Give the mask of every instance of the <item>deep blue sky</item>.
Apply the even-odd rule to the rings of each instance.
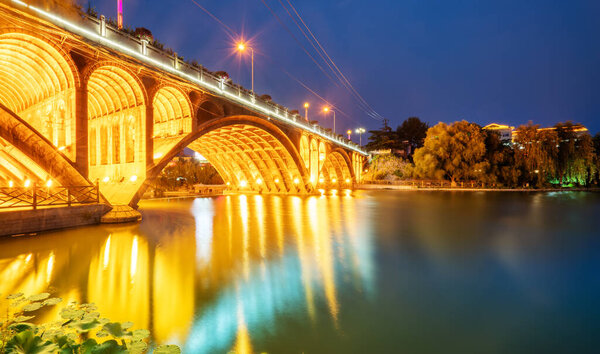
[[[394,127],[410,116],[417,116],[432,124],[464,119],[484,125],[493,122],[519,125],[531,120],[542,125],[551,125],[560,121],[571,120],[587,125],[593,134],[600,129],[600,0],[501,0],[491,1],[463,0],[442,1],[420,0],[301,0],[292,0],[293,4],[339,67],[369,104]],[[248,38],[252,37],[257,53],[255,59],[255,86],[258,93],[268,93],[279,103],[299,110],[306,99],[312,103],[309,116],[327,126],[331,123],[316,111],[324,104],[284,73],[285,69],[349,115],[337,114],[338,133],[361,125],[371,129],[379,127],[382,123],[367,116],[344,89],[337,87],[324,75],[276,20],[260,0],[196,0],[234,30]],[[235,82],[250,88],[250,63],[233,54],[233,43],[223,28],[189,0],[124,0],[125,23],[135,28],[142,26],[151,30],[155,37],[188,59],[193,57],[210,70],[226,70]],[[265,0],[308,49],[312,49],[277,0]],[[100,13],[116,18],[116,0],[90,0]]]

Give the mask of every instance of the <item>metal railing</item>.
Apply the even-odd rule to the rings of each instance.
[[[473,181],[456,182],[455,185],[452,185],[451,181],[441,180],[397,180],[393,181],[381,180],[364,180],[360,183],[365,184],[388,185],[405,186],[417,188],[451,188],[455,189],[468,188],[492,188],[492,185],[487,185],[483,182]]]
[[[39,207],[68,206],[87,204],[97,204],[100,200],[99,185],[89,186],[71,186],[65,187],[61,186],[53,187],[39,187],[34,185],[31,187],[0,187],[0,209],[17,208],[31,208],[35,210]]]
[[[200,65],[192,65],[185,62],[175,54],[171,54],[164,50],[155,47],[112,26],[104,19],[100,20],[88,15],[81,22],[77,23],[28,4],[20,0],[12,0],[12,2],[29,9],[35,13],[44,17],[59,27],[117,51],[131,56],[151,66],[175,75],[204,89],[266,115],[268,119],[275,119],[298,127],[320,136],[335,144],[340,145],[366,156],[367,152],[359,145],[319,126],[306,121],[301,115],[291,112],[285,107],[257,97],[255,93],[241,87],[213,74]]]

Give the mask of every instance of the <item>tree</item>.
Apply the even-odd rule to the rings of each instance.
[[[423,178],[448,179],[453,183],[470,179],[482,179],[488,167],[488,162],[484,160],[486,150],[482,130],[478,125],[464,121],[451,123],[451,125],[440,123],[428,129],[424,142],[424,146],[416,150],[413,158],[415,165],[416,174]]]
[[[588,134],[579,134],[576,131],[577,126],[568,120],[567,122],[556,124],[555,127],[559,141],[557,164],[557,180],[559,184],[568,183],[576,183],[580,185],[586,185],[590,183],[595,173],[596,168],[594,158],[594,147],[592,137]]]
[[[411,177],[413,168],[411,163],[399,157],[392,154],[387,155],[375,155],[372,160],[369,166],[368,171],[363,177],[366,181],[383,180],[391,180],[406,179]]]
[[[396,133],[387,125],[387,120],[384,120],[384,126],[379,130],[370,130],[369,133],[371,134],[368,139],[370,141],[366,144],[366,148],[371,151],[376,150],[398,149],[398,141]]]
[[[489,131],[484,131],[486,151],[485,159],[489,164],[485,179],[489,183],[499,183],[505,186],[513,187],[517,185],[521,173],[519,169],[515,166],[514,151],[509,145],[503,144],[497,131]]]
[[[551,180],[556,178],[557,172],[557,167],[556,163],[558,156],[558,136],[556,131],[548,129],[539,129],[539,125],[533,125],[531,122],[527,125],[523,125],[517,128],[515,132],[514,146],[515,152],[515,163],[521,171],[521,182],[534,184],[539,187]]]
[[[399,140],[400,144],[404,144],[406,142],[408,149],[408,155],[412,155],[416,149],[422,147],[429,127],[427,123],[423,122],[417,117],[408,117],[401,125],[397,127],[396,133]]]

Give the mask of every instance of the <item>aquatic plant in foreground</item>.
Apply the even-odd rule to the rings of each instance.
[[[60,311],[60,320],[48,323],[36,324],[27,322],[35,318],[36,313],[49,306],[54,306],[62,302],[61,298],[50,297],[50,293],[43,293],[26,297],[22,292],[5,297],[9,302],[5,318],[0,317],[0,354],[27,353],[59,353],[63,354],[76,353],[145,353],[150,348],[147,343],[150,333],[147,329],[130,330],[133,322],[112,322],[108,319],[101,317],[94,304],[79,304],[75,302],[71,302]],[[154,349],[154,353],[164,354],[181,353],[179,347],[172,345],[163,345]]]

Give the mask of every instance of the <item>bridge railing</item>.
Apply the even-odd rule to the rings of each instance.
[[[191,81],[212,92],[238,102],[252,109],[263,113],[270,118],[274,118],[299,127],[323,137],[329,140],[365,155],[368,154],[360,146],[345,138],[315,124],[311,124],[298,114],[293,114],[286,108],[269,101],[263,100],[254,93],[213,74],[200,65],[193,65],[184,61],[174,53],[170,53],[147,42],[133,36],[110,25],[104,17],[98,18],[91,16],[85,15],[82,22],[75,23],[30,5],[28,7],[35,12],[44,16],[61,27],[119,51],[133,56],[144,61],[148,64],[170,72],[184,79]],[[20,1],[14,0],[14,2],[24,4]]]
[[[75,186],[39,187],[34,185],[31,187],[0,187],[0,209],[19,208],[31,208],[35,210],[39,207],[67,206],[87,204],[97,204],[100,200],[99,185],[89,186]]]

